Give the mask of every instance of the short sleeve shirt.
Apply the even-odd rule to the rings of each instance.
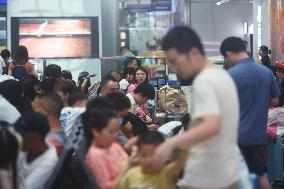
[[[237,87],[239,96],[241,117],[240,120],[239,136],[238,141],[240,145],[261,145],[266,143],[266,135],[268,114],[268,110],[270,106],[270,100],[279,96],[280,92],[279,87],[276,80],[273,75],[272,71],[264,66],[256,63],[252,58],[248,58],[240,61],[232,68],[228,71],[233,78]]]
[[[237,91],[234,82],[228,73],[222,69],[214,67],[215,68],[207,68],[200,73],[195,79],[193,83],[192,108],[192,121],[194,122],[208,116],[217,116],[220,120],[220,130],[217,135],[195,145],[191,148],[189,157],[186,166],[183,178],[180,185],[184,187],[201,188],[224,188],[240,180],[238,161],[238,155],[235,149],[237,145],[237,139],[239,120],[239,108]]]

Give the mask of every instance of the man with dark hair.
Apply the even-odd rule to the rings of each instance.
[[[49,124],[50,130],[50,131],[47,137],[47,141],[54,145],[59,155],[62,150],[64,145],[65,140],[65,136],[64,131],[61,126],[60,120],[59,120],[61,112],[63,108],[63,102],[60,96],[56,94],[51,93],[47,93],[47,94],[40,95],[36,97],[34,101],[32,102],[32,106],[35,112],[38,112],[43,114],[47,119]]]
[[[55,64],[51,64],[47,66],[44,70],[44,76],[50,79],[53,78],[51,79],[56,79],[61,77],[62,75],[61,71],[61,67]]]
[[[99,88],[98,87],[97,93],[100,97],[100,95],[103,96],[107,96],[107,95],[115,92],[119,92],[120,87],[118,81],[114,78],[110,76],[109,77],[105,77],[102,81]]]
[[[6,74],[7,76],[8,72],[9,63],[8,61],[11,55],[10,51],[7,49],[5,49],[1,51],[0,63],[0,67],[2,67],[2,72],[3,70],[2,74],[4,75]],[[1,72],[0,74],[1,76]]]
[[[57,163],[58,159],[57,155],[56,150],[53,146],[45,142],[45,138],[49,131],[48,121],[46,119],[42,114],[33,112],[25,114],[19,119],[15,125],[15,130],[21,134],[23,140],[22,149],[24,153],[20,153],[18,161],[18,173],[20,177],[24,179],[26,187],[32,189],[43,189],[46,182],[53,172]]]
[[[53,91],[59,95],[63,101],[64,105],[64,106],[68,106],[68,103],[67,102],[71,93],[74,91],[75,87],[72,82],[71,80],[59,79],[58,78],[53,88]]]
[[[268,189],[272,187],[264,175],[265,169],[264,156],[266,156],[266,134],[268,114],[268,110],[270,106],[277,106],[279,101],[278,96],[280,95],[279,88],[271,70],[262,65],[257,64],[253,59],[248,56],[245,45],[241,39],[236,37],[229,37],[222,42],[220,50],[226,61],[235,66],[228,71],[234,80],[238,90],[240,103],[240,110],[241,114],[238,141],[239,145],[248,165],[250,171],[255,173],[259,176],[260,188],[263,189]]]
[[[178,75],[183,80],[194,78],[193,87],[193,98],[191,115],[192,117],[192,126],[183,134],[175,136],[159,146],[154,155],[153,161],[157,169],[161,168],[165,162],[176,148],[186,150],[191,149],[190,157],[188,159],[181,184],[181,188],[212,189],[238,189],[239,185],[240,175],[237,146],[237,133],[239,116],[238,99],[236,88],[232,79],[226,71],[218,68],[206,61],[204,50],[199,37],[192,29],[186,26],[176,26],[167,33],[162,42],[162,48],[166,51],[167,58],[170,63],[170,69]]]
[[[125,97],[127,96],[121,93],[112,93],[106,96],[112,104],[113,108],[117,113],[117,116],[122,117],[126,116],[128,112],[128,110],[131,106],[129,98]]]

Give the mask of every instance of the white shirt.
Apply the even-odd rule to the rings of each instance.
[[[27,156],[24,152],[20,153],[18,161],[18,172],[19,176],[24,179],[25,183],[25,186],[29,189],[43,189],[46,182],[52,174],[56,165],[58,161],[58,158],[56,150],[52,145],[49,145],[48,149],[39,157],[33,161],[29,164],[28,165],[27,160],[26,161]]]
[[[203,117],[212,115],[220,117],[220,130],[219,134],[205,141],[192,146],[185,170],[184,176],[181,182],[182,186],[199,188],[214,189],[226,187],[240,180],[239,162],[238,153],[236,149],[239,120],[239,104],[236,86],[235,85],[232,79],[226,71],[216,68],[209,68],[202,71],[195,79],[193,85],[192,120],[194,121]]]
[[[18,110],[11,104],[2,96],[0,94],[0,121],[6,122],[10,124],[14,124],[20,117],[21,116]]]
[[[119,83],[120,87],[120,89],[125,90],[126,90],[129,85],[129,83],[126,79],[122,79]]]
[[[86,108],[76,107],[74,108],[70,107],[66,107],[62,109],[60,117],[61,126],[63,127],[66,137],[68,137],[71,133],[73,129],[76,125],[81,124],[81,114],[85,112]]]
[[[136,115],[137,113],[137,105],[135,101],[135,100],[131,94],[132,93],[129,93],[125,95],[129,98],[131,105],[130,112]]]

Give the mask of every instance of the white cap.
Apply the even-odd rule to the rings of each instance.
[[[0,94],[0,121],[9,123],[10,124],[15,124],[18,119],[19,119],[21,115],[17,109],[11,104],[2,96]]]

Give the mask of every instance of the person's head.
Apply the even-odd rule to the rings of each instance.
[[[199,37],[195,31],[189,27],[185,26],[177,26],[170,30],[162,40],[162,48],[166,53],[169,64],[171,71],[177,74],[183,80],[195,77],[203,68],[206,62],[205,59],[205,54],[203,46]]]
[[[86,94],[81,91],[75,91],[71,93],[68,99],[68,105],[71,107],[86,107],[88,102],[88,98]]]
[[[27,75],[20,81],[22,89],[24,96],[25,97],[29,99],[31,101],[33,101],[36,96],[39,92],[39,81],[37,77],[31,74]]]
[[[60,115],[64,105],[62,100],[60,96],[56,94],[52,93],[45,93],[47,94],[42,94],[37,96],[32,103],[33,110],[42,114],[48,118],[59,119]]]
[[[11,170],[12,174],[13,189],[17,189],[18,184],[17,173],[17,163],[18,155],[20,150],[21,142],[21,137],[16,133],[12,127],[7,125],[3,123],[0,123],[0,169],[9,170],[7,171]]]
[[[119,82],[121,79],[120,72],[116,70],[112,70],[114,71],[111,71],[104,76],[104,78],[108,78],[111,77],[114,79]]]
[[[54,92],[58,94],[62,99],[67,106],[67,102],[71,92],[73,91],[75,86],[73,86],[73,84],[71,80],[59,79],[58,79],[54,86]]]
[[[151,99],[153,100],[155,97],[155,91],[154,87],[151,84],[145,83],[138,85],[134,91],[134,93],[133,91],[135,101],[138,105],[142,105],[146,103],[147,101]]]
[[[141,64],[140,60],[134,57],[129,57],[129,59],[128,57],[124,63],[124,67],[127,68],[133,68],[135,71],[139,66],[140,68]]]
[[[100,148],[106,148],[104,149],[110,148],[114,141],[117,135],[119,130],[119,126],[117,118],[115,114],[115,112],[110,109],[106,108],[99,108],[101,109],[93,108],[87,108],[86,112],[82,114],[81,118],[84,130],[86,141],[87,146],[90,146],[92,144]]]
[[[230,38],[226,38],[222,43],[220,49],[220,51],[226,62],[227,62],[230,64],[234,64],[238,62],[240,60],[244,58],[248,58],[247,48],[245,44],[241,38],[235,37],[228,37]]]
[[[153,159],[153,155],[157,147],[164,142],[164,137],[158,132],[149,132],[145,134],[140,136],[139,135],[138,146],[138,150],[139,162],[141,166],[144,173],[150,173],[154,172],[152,164]]]
[[[107,77],[103,79],[100,86],[100,89],[97,91],[100,92],[102,96],[106,96],[110,94],[115,92],[119,92],[120,87],[118,81],[115,79],[111,77]]]
[[[45,144],[45,138],[47,135],[49,131],[49,127],[47,119],[42,114],[34,112],[24,114],[16,123],[15,126],[15,130],[21,134],[23,141],[22,147],[22,151],[27,152],[29,152],[36,151],[39,145],[41,145]]]
[[[13,105],[18,109],[21,104],[22,89],[20,83],[18,81],[14,80],[7,80],[0,83],[0,95],[1,95],[5,98]]]
[[[140,67],[136,69],[133,75],[133,82],[136,83],[140,84],[144,83],[148,83],[149,82],[148,79],[148,73],[146,69],[142,67]]]
[[[7,49],[5,49],[1,51],[1,56],[6,63],[9,59],[11,55],[10,51]]]
[[[51,64],[47,66],[44,70],[44,76],[50,79],[55,79],[55,80],[61,77],[62,76],[61,71],[61,67],[55,64]]]
[[[29,58],[28,51],[26,47],[24,46],[19,46],[14,53],[13,58],[13,63],[17,65],[23,65],[28,62]]]
[[[125,95],[121,93],[112,93],[108,95],[107,96],[108,100],[112,103],[113,106],[112,106],[115,111],[117,112],[117,116],[119,117],[123,117],[127,115],[128,111],[131,106],[131,104],[129,98]]]
[[[120,52],[123,56],[124,55],[128,52],[129,52],[129,48],[126,46],[124,46],[120,48]]]
[[[67,79],[72,80],[72,76],[71,72],[67,70],[63,70],[61,73],[62,77],[65,79]]]
[[[261,46],[259,49],[259,55],[262,57],[266,56],[271,53],[270,52],[270,51],[268,47],[266,46]]]

